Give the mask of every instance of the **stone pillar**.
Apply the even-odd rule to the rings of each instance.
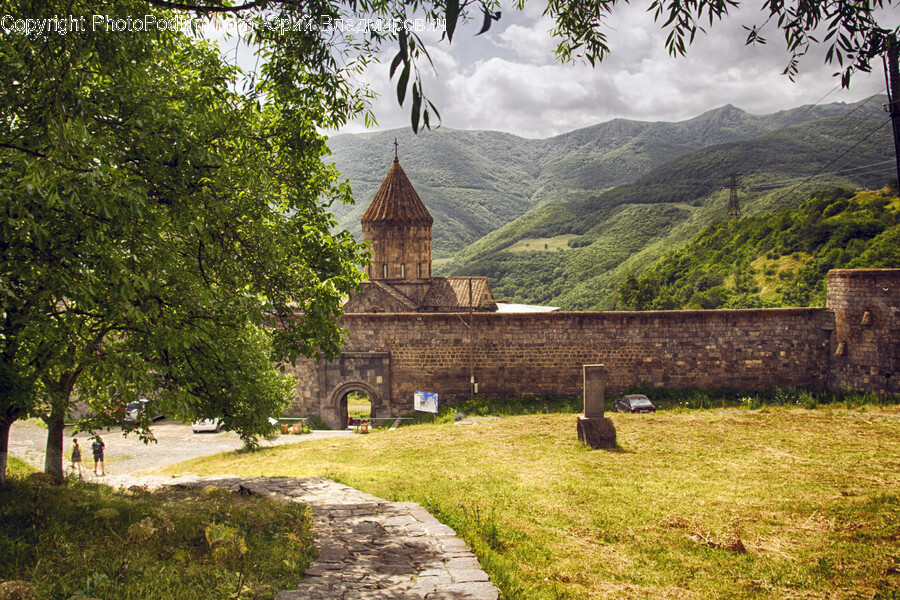
[[[605,382],[607,371],[603,365],[583,365],[583,372],[584,415],[579,416],[577,422],[577,438],[594,449],[602,448],[611,449],[616,448],[616,433],[615,428],[611,420],[604,417],[605,407]]]
[[[594,365],[583,365],[583,372],[584,414],[585,418],[600,418],[604,417],[605,409],[605,381],[607,372],[603,364],[596,364]]]

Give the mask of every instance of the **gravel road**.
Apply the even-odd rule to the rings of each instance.
[[[229,432],[207,433],[192,433],[191,425],[165,419],[154,424],[152,430],[158,443],[145,444],[134,434],[124,437],[118,427],[101,434],[106,446],[105,456],[107,473],[136,475],[198,457],[237,450],[244,445],[236,433]],[[34,420],[16,422],[11,428],[9,442],[9,453],[39,468],[43,468],[47,431],[41,422]],[[310,434],[298,435],[279,435],[259,441],[261,447],[291,443],[297,443],[317,439],[353,435],[351,431],[315,431]],[[80,432],[77,436],[82,447],[83,467],[86,473],[92,473],[93,463],[88,434]],[[72,444],[72,427],[65,427],[64,450],[66,457],[70,456]],[[70,464],[66,459],[65,466]]]

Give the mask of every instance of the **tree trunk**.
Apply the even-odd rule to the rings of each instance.
[[[889,113],[891,117],[895,152],[895,158],[898,180],[898,186],[900,186],[900,104],[900,58],[900,46],[896,37],[892,33],[888,38],[886,71]]]
[[[45,472],[51,476],[57,483],[63,483],[63,437],[65,422],[65,417],[68,412],[74,387],[82,368],[76,368],[74,357],[70,368],[65,371],[56,379],[45,377],[45,383],[49,399],[49,412],[41,417],[47,425],[48,431],[45,460]],[[75,356],[75,350],[71,347],[70,354]]]
[[[63,483],[63,436],[65,423],[64,414],[51,414],[45,421],[48,427],[48,431],[45,461],[45,472],[51,476],[58,483]]]
[[[8,448],[9,434],[13,420],[4,419],[0,421],[0,486],[4,485],[6,481],[6,477],[8,457]]]

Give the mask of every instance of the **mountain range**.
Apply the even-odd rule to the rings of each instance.
[[[338,135],[329,140],[333,162],[352,185],[357,205],[334,209],[340,225],[359,235],[359,220],[391,164],[397,139],[401,164],[434,218],[434,250],[437,274],[488,275],[497,297],[521,302],[548,303],[571,309],[607,308],[614,289],[628,272],[643,270],[668,251],[686,244],[709,224],[724,217],[730,173],[740,173],[742,209],[750,214],[778,210],[801,202],[802,190],[836,184],[880,187],[891,177],[893,152],[888,118],[881,108],[884,98],[874,97],[860,103],[807,106],[766,115],[753,115],[729,105],[679,123],[650,123],[619,119],[546,139],[527,139],[500,132],[438,129],[417,135],[407,130]]]

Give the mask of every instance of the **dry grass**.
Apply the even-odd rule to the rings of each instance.
[[[230,454],[174,467],[174,471],[299,477],[325,475],[387,499],[419,502],[468,540],[505,598],[897,598],[900,585],[900,407],[853,411],[842,409],[796,409],[667,411],[651,415],[614,415],[619,447],[616,451],[592,451],[577,441],[574,415],[532,415],[458,428],[448,424],[405,427],[396,431],[268,449],[252,454]]]

